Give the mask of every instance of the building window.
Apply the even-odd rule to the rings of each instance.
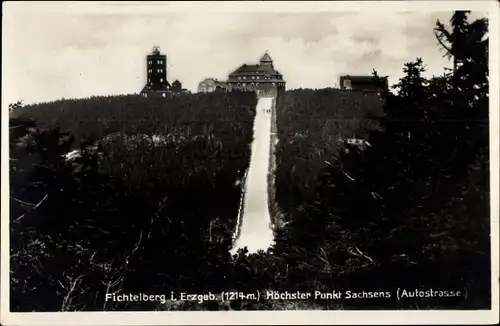
[[[239,88],[241,85],[241,83],[236,84],[238,85]]]
[[[152,79],[148,78],[148,82],[151,82],[151,80]]]
[[[272,85],[275,86],[275,83],[273,81]]]
[[[251,86],[255,86],[254,82],[253,84],[252,82]]]
[[[160,82],[163,82],[163,78],[160,78]]]
[[[148,69],[148,73],[151,73],[152,71],[152,69]]]
[[[257,81],[256,86],[259,86],[259,83]]]
[[[162,96],[165,97],[166,97],[166,93],[162,93]]]
[[[162,64],[162,60],[158,60],[157,62],[158,64]]]
[[[245,87],[246,85],[246,83],[243,83],[242,86]]]
[[[238,80],[241,80],[241,76],[238,76]]]
[[[157,72],[160,73],[162,72],[162,69],[157,69]]]
[[[243,76],[243,79],[246,79],[246,76]]]
[[[151,65],[152,63],[151,59],[150,61],[149,59],[148,64]]]

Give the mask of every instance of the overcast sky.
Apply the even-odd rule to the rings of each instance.
[[[370,74],[374,67],[382,75],[389,75],[391,84],[400,77],[403,64],[420,56],[428,67],[428,74],[440,74],[446,62],[432,33],[437,19],[448,22],[452,12],[369,13],[365,12],[281,13],[274,12],[248,13],[210,13],[184,12],[149,14],[143,12],[136,14],[90,13],[18,12],[4,15],[4,60],[3,64],[4,94],[9,101],[23,99],[26,103],[102,95],[138,93],[144,85],[146,78],[145,57],[154,45],[159,45],[163,53],[167,55],[167,77],[170,82],[178,78],[186,88],[196,92],[198,83],[206,77],[225,79],[229,73],[243,63],[255,63],[267,49],[277,69],[283,74],[289,88],[319,88],[336,86],[341,74]]]

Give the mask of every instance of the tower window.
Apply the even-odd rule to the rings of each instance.
[[[151,65],[152,63],[151,59],[150,61],[149,59],[148,64]]]
[[[158,60],[157,62],[158,64],[162,64],[162,60]]]
[[[152,73],[152,69],[148,69],[148,72],[151,73]]]
[[[163,78],[160,78],[160,82],[163,82]]]

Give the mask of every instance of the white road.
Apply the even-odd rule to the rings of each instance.
[[[243,212],[240,222],[241,232],[231,252],[234,253],[240,248],[247,247],[250,253],[254,253],[261,249],[265,250],[273,244],[274,238],[271,228],[271,223],[268,202],[268,176],[270,153],[271,116],[272,98],[259,98],[257,105],[257,111],[253,127],[254,137],[251,152],[251,159],[245,189]]]

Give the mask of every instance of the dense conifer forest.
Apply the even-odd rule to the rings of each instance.
[[[100,97],[27,105],[17,103],[10,105],[10,229],[11,311],[318,309],[487,309],[490,305],[489,123],[488,19],[471,20],[464,11],[453,13],[449,24],[437,21],[434,34],[453,67],[432,78],[424,77],[425,64],[418,56],[402,68],[404,75],[387,93],[379,94],[333,89],[288,91],[277,98],[277,132],[275,183],[278,225],[275,244],[266,252],[230,254],[243,178],[249,163],[253,121],[257,99],[254,92],[238,92],[182,95],[165,99],[146,99],[139,96]],[[392,297],[330,300],[249,300],[193,302],[168,300],[170,292],[217,293],[230,290],[247,293],[271,291],[308,292],[354,291],[392,292]],[[395,299],[397,288],[467,290],[467,297]],[[138,293],[167,294],[167,302],[105,302],[106,293]],[[365,139],[363,146],[346,143],[349,138]],[[66,154],[74,150],[81,154],[68,160]]]

